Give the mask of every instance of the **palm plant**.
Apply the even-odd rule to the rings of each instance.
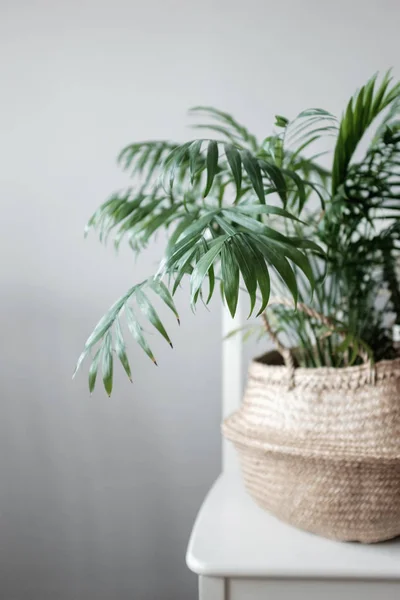
[[[134,339],[156,365],[156,360],[145,336],[143,324],[147,320],[172,347],[170,338],[154,306],[155,298],[167,306],[180,322],[173,298],[184,277],[190,278],[190,303],[194,309],[199,301],[208,304],[218,288],[232,315],[236,312],[240,287],[245,290],[249,299],[249,316],[262,316],[261,325],[269,330],[273,327],[290,342],[298,364],[304,366],[344,366],[358,361],[361,353],[367,353],[373,361],[395,355],[387,316],[389,312],[400,319],[400,292],[397,273],[400,196],[400,83],[393,85],[387,73],[379,83],[375,75],[350,100],[340,121],[325,110],[311,109],[302,112],[292,120],[277,115],[274,133],[260,141],[230,115],[210,107],[195,107],[191,112],[198,117],[206,117],[206,122],[196,126],[219,137],[195,139],[182,144],[165,141],[147,141],[127,146],[119,155],[119,162],[132,178],[132,185],[126,190],[113,194],[92,216],[86,228],[97,230],[101,241],[113,238],[116,249],[126,239],[135,254],[142,251],[160,229],[168,233],[163,258],[156,274],[136,284],[107,311],[88,339],[78,362],[77,370],[87,355],[93,356],[89,372],[89,389],[93,391],[100,364],[105,388],[108,394],[112,391],[114,354],[118,357],[129,378],[131,374],[121,323],[124,319]],[[311,315],[295,309],[299,301],[328,317],[321,326]],[[356,158],[360,142],[375,120],[380,117],[362,158]],[[330,168],[325,167],[328,157],[314,150],[326,141],[335,143]],[[284,302],[269,302],[271,288]]]

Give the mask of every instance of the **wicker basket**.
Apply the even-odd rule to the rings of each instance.
[[[266,363],[273,357],[272,353],[250,365],[247,388],[242,407],[223,423],[223,435],[233,442],[239,453],[246,488],[258,504],[281,519],[298,527],[333,539],[368,543],[382,541],[400,535],[400,359],[379,362],[375,365],[373,382],[369,364],[338,369],[325,367],[312,369],[298,368],[291,371],[290,366],[274,366]]]

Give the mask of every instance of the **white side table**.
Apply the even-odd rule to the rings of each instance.
[[[335,542],[303,532],[282,523],[258,507],[246,493],[239,472],[237,456],[233,446],[223,441],[223,473],[213,486],[203,503],[193,529],[187,552],[187,566],[199,576],[199,600],[400,600],[400,539],[374,545]],[[227,339],[223,346],[222,375],[222,415],[226,416],[239,407],[242,395],[242,346],[241,335]],[[239,309],[233,321],[225,308],[223,312],[223,335],[241,326],[242,318],[239,302]]]
[[[374,545],[335,542],[306,533],[282,523],[259,508],[247,494],[238,475],[233,472],[221,475],[212,488],[203,503],[194,526],[187,552],[187,566],[199,576],[199,600],[400,600],[400,539]]]

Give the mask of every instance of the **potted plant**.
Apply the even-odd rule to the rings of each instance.
[[[131,187],[110,197],[91,217],[87,229],[97,229],[102,240],[112,237],[117,248],[125,239],[137,255],[161,228],[167,232],[166,247],[158,271],[148,279],[137,283],[106,312],[87,341],[77,366],[90,354],[89,387],[92,392],[100,369],[107,394],[112,392],[114,356],[118,357],[129,378],[131,372],[124,341],[122,320],[145,353],[157,364],[141,325],[147,320],[172,347],[171,340],[154,306],[154,299],[166,304],[180,322],[173,297],[184,276],[190,278],[190,302],[193,308],[200,302],[207,304],[217,290],[234,316],[241,286],[249,299],[249,316],[256,315],[265,334],[272,337],[281,356],[273,353],[255,361],[250,369],[248,386],[243,407],[223,424],[224,434],[238,446],[247,488],[261,505],[295,525],[335,538],[374,541],[400,535],[400,457],[398,437],[400,429],[400,364],[397,354],[397,322],[400,318],[400,292],[398,279],[400,188],[400,83],[393,85],[388,73],[379,82],[375,75],[351,98],[340,120],[321,108],[305,110],[292,120],[277,115],[273,134],[260,141],[230,115],[210,107],[197,107],[191,112],[208,120],[197,126],[217,134],[217,139],[203,138],[180,144],[167,141],[147,141],[126,146],[118,159],[133,179]],[[324,153],[324,144],[333,144],[333,156]]]

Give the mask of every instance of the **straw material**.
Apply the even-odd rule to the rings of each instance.
[[[250,367],[247,388],[242,407],[223,423],[223,435],[234,443],[239,453],[246,487],[257,503],[283,520],[299,527],[330,538],[346,541],[377,542],[400,535],[400,358],[392,361],[383,361],[375,365],[375,380],[372,385],[370,365],[342,368],[294,369],[294,387],[288,386],[288,369],[284,366],[270,366],[255,360]]]

